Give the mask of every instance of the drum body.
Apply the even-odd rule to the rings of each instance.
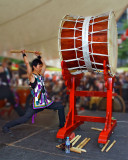
[[[27,98],[30,93],[30,89],[27,87],[18,87],[16,91],[18,95],[19,99],[19,104],[23,106],[25,106]]]
[[[126,108],[125,103],[123,99],[120,95],[118,95],[113,98],[115,99],[112,99],[112,107],[113,105],[112,110],[114,112],[125,112]],[[105,111],[106,109],[107,102],[107,98],[105,97],[101,98],[100,97],[98,102],[97,100],[97,109],[100,110]]]
[[[66,62],[68,70],[70,71],[70,73],[74,75],[89,71],[92,72],[96,72],[103,73],[103,65],[104,61],[106,61],[106,65],[109,73],[113,77],[116,71],[117,61],[117,51],[118,53],[117,46],[117,30],[115,18],[113,11],[99,16],[87,17],[79,17],[67,15],[62,19],[59,31],[59,41],[58,39],[59,45],[59,51],[61,59],[62,60]]]

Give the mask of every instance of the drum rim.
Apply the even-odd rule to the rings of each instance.
[[[60,29],[62,25],[62,20],[63,20],[65,16],[61,19],[61,21],[59,26],[58,39],[58,45],[59,57],[60,61],[64,60],[62,58],[61,48],[61,44],[60,40],[61,36],[60,37],[61,33],[61,29]]]
[[[110,72],[109,73],[112,77],[115,76],[117,65],[118,52],[117,39],[117,27],[115,18],[115,14],[114,11],[110,11],[109,15],[108,28],[107,38],[108,44],[108,57],[110,68]],[[115,27],[115,31],[114,31],[115,33],[114,37],[115,35],[115,39],[113,39],[117,41],[116,42],[115,45],[116,43],[115,47],[116,45],[115,50],[116,50],[115,53],[112,54],[116,55],[113,57],[115,57],[114,61],[115,59],[114,64],[115,65],[112,64],[112,60],[110,59],[111,57],[110,44],[109,39],[111,38],[112,40],[111,36],[112,36],[109,31],[110,29],[110,27],[111,23],[109,23],[113,20],[114,20],[114,24],[113,24]],[[116,41],[112,42],[114,43]],[[110,67],[113,66],[114,66],[115,67]],[[114,18],[111,18],[112,17]]]
[[[61,19],[59,27],[58,36],[58,44],[59,58],[62,63],[63,60],[61,48],[61,30],[62,32],[61,26],[62,28],[64,21],[63,23],[64,19],[69,19],[67,17],[79,18],[77,17],[85,19],[84,18],[86,17],[81,16],[77,16],[69,14],[68,14],[66,15]],[[71,75],[81,74],[83,72],[81,70],[77,70],[73,72],[70,72],[70,69],[69,71]],[[88,72],[87,70],[86,72]],[[62,69],[62,66],[61,67]],[[67,69],[68,69],[68,68],[67,67]],[[85,72],[85,71],[84,70],[84,72]]]

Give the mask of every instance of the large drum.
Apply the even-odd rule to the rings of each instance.
[[[89,71],[92,72],[96,72],[103,73],[104,68],[103,63],[104,65],[104,61],[106,61],[106,65],[110,76],[114,76],[116,71],[118,50],[117,43],[117,31],[116,22],[113,10],[112,12],[104,14],[98,16],[84,17],[79,16],[81,17],[67,15],[62,19],[59,31],[59,51],[61,59],[62,60],[66,62],[68,70],[70,71],[70,73],[74,75]]]

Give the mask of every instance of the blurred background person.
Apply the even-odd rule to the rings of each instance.
[[[17,113],[19,116],[23,116],[24,114],[24,109],[19,106],[19,104],[17,104],[15,100],[14,93],[11,88],[11,82],[12,76],[11,67],[11,63],[6,57],[4,60],[3,58],[2,65],[0,67],[0,100],[4,100],[7,99],[7,103],[8,102],[12,105],[14,109]]]

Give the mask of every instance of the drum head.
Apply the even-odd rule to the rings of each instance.
[[[109,16],[108,31],[108,53],[109,57],[107,58],[109,58],[110,72],[108,72],[112,75],[110,76],[114,76],[116,72],[117,63],[118,53],[117,37],[117,29],[115,17],[113,10],[112,12],[110,12]]]

